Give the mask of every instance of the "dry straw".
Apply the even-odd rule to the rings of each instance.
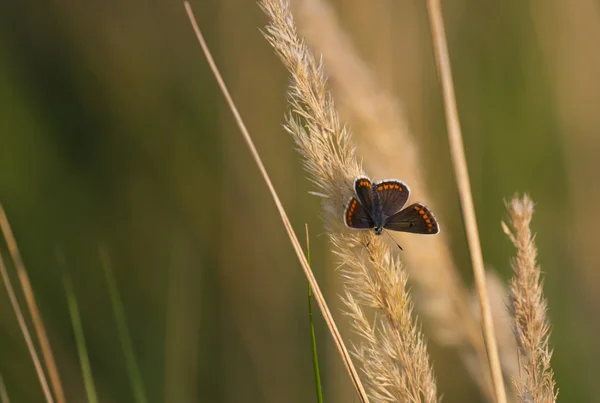
[[[531,402],[548,403],[555,402],[558,392],[554,392],[555,386],[550,361],[552,353],[548,345],[550,333],[549,323],[547,317],[547,304],[543,294],[540,266],[536,263],[537,249],[535,243],[535,236],[531,233],[530,225],[534,209],[534,203],[528,195],[524,195],[522,199],[515,197],[507,205],[509,217],[509,225],[502,223],[503,230],[517,249],[516,257],[512,261],[514,276],[510,285],[509,308],[513,321],[513,330],[519,350],[522,363],[522,372],[519,378],[513,379],[514,386],[521,402]]]
[[[0,229],[5,239],[19,279],[29,312],[40,346],[53,391],[57,402],[65,402],[65,397],[58,371],[42,318],[40,314],[32,287],[11,228],[2,205],[0,205]],[[0,270],[21,330],[33,361],[46,401],[50,403],[54,402],[41,362],[18,301],[1,255],[0,256]]]
[[[18,301],[3,258],[0,253],[0,273],[3,279],[9,298],[17,319],[21,332],[23,335],[33,363],[47,403],[51,403],[54,401],[52,397],[44,371],[41,362],[40,358],[34,345],[32,337],[26,324],[22,310]]]
[[[5,403],[10,403],[10,400],[8,396],[2,375],[0,374],[0,402]]]
[[[261,5],[271,21],[266,29],[266,37],[292,76],[288,96],[291,112],[286,119],[286,128],[296,142],[299,152],[304,156],[304,165],[323,200],[324,217],[333,246],[334,253],[339,257],[346,288],[344,299],[354,329],[362,338],[354,351],[362,364],[372,400],[380,402],[394,401],[437,402],[437,390],[427,351],[420,329],[411,317],[412,305],[406,286],[406,274],[400,262],[393,257],[384,241],[370,232],[359,233],[347,230],[343,224],[343,209],[352,193],[354,179],[364,172],[357,161],[348,129],[341,124],[326,82],[324,67],[321,61],[316,59],[297,34],[295,23],[286,1],[262,0]],[[376,308],[375,320],[368,319],[365,309]]]

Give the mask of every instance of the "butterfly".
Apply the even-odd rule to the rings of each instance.
[[[358,229],[374,229],[375,235],[380,235],[384,228],[389,230],[422,234],[437,234],[440,229],[439,224],[429,209],[421,203],[415,203],[403,209],[409,197],[410,191],[409,187],[399,180],[385,180],[373,183],[366,177],[360,176],[355,179],[354,186],[356,197],[352,197],[346,207],[344,218],[348,227]]]

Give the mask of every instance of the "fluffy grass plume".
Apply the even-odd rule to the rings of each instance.
[[[362,337],[355,350],[355,354],[362,364],[371,399],[378,402],[396,401],[437,402],[437,389],[425,344],[420,329],[411,318],[412,306],[406,287],[406,274],[400,262],[392,256],[387,245],[370,231],[356,232],[347,230],[343,223],[344,206],[352,194],[354,177],[364,174],[356,158],[349,131],[340,121],[331,94],[327,88],[324,67],[321,61],[317,60],[297,34],[295,24],[287,2],[280,0],[262,0],[260,4],[270,19],[265,35],[292,76],[288,96],[291,112],[286,118],[286,128],[296,142],[299,152],[304,156],[304,166],[323,199],[324,217],[335,254],[339,257],[346,289],[344,300],[355,331]],[[367,319],[365,308],[376,308],[375,321]]]
[[[521,402],[537,402],[544,403],[555,402],[558,393],[555,389],[554,375],[550,363],[552,352],[549,348],[550,325],[547,316],[547,303],[543,295],[543,282],[541,278],[541,270],[536,260],[537,256],[537,249],[535,243],[535,236],[531,233],[530,225],[534,210],[534,204],[531,198],[527,194],[520,198],[514,197],[507,205],[509,217],[509,224],[502,223],[503,230],[517,249],[516,257],[511,262],[514,273],[510,286],[509,297],[509,310],[513,320],[513,330],[520,354],[522,370],[520,377],[512,379]]]

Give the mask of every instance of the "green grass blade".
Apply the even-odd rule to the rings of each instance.
[[[125,311],[117,288],[116,281],[113,274],[107,252],[102,248],[100,252],[102,263],[105,273],[116,323],[118,332],[126,363],[128,373],[134,394],[135,402],[140,403],[147,403],[147,399],[144,390],[141,374],[136,361],[130,334],[127,325]]]
[[[318,403],[323,403],[322,387],[321,382],[320,373],[316,340],[315,332],[313,320],[312,301],[312,290],[309,283],[308,288],[308,302],[309,320],[311,336],[313,366],[315,381],[317,400]],[[310,246],[309,240],[308,225],[306,225],[307,254],[307,261],[310,267],[311,263]]]
[[[80,363],[81,367],[86,391],[89,403],[97,403],[98,399],[90,364],[89,357],[86,346],[84,334],[79,311],[78,305],[70,278],[67,273],[64,273],[63,279],[69,311],[71,318],[75,339]]]

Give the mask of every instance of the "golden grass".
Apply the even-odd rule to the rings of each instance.
[[[0,228],[6,241],[18,275],[32,319],[36,333],[40,342],[44,358],[57,401],[61,402],[65,401],[64,395],[58,372],[41,317],[39,313],[31,285],[22,260],[14,237],[4,210],[0,204]],[[24,337],[46,400],[50,403],[54,402],[42,365],[24,317],[23,312],[19,304],[2,256],[0,255],[0,271],[21,331]]]
[[[406,288],[406,274],[402,265],[392,254],[385,242],[370,231],[357,232],[345,228],[342,217],[345,205],[353,192],[353,180],[364,173],[356,157],[349,129],[341,123],[326,81],[323,63],[314,57],[302,39],[298,37],[294,20],[286,1],[262,0],[261,5],[270,19],[265,35],[292,76],[287,98],[292,112],[286,116],[286,128],[295,141],[310,179],[316,186],[316,194],[322,196],[323,216],[335,253],[339,259],[345,288],[344,301],[354,329],[362,339],[355,348],[355,354],[361,363],[369,386],[369,396],[374,401],[398,401],[437,402],[437,389],[421,329],[412,318],[412,303]],[[376,308],[376,318],[368,318],[366,310]]]
[[[0,373],[0,402],[3,403],[10,403],[10,400],[8,396],[2,375]]]
[[[550,325],[547,316],[547,303],[543,295],[541,275],[541,269],[537,262],[537,249],[535,243],[535,237],[531,231],[530,226],[534,210],[534,203],[527,194],[520,198],[514,197],[507,205],[507,209],[509,216],[509,224],[502,223],[503,230],[517,250],[516,257],[511,261],[514,275],[511,281],[509,299],[509,308],[513,321],[513,331],[519,350],[522,369],[520,376],[512,380],[521,402],[531,402],[550,403],[556,401],[558,391],[554,392],[555,386],[554,377],[550,362],[552,352],[549,348]]]
[[[21,309],[17,299],[2,256],[0,253],[0,270],[5,286],[19,325],[20,330],[23,335],[33,363],[45,397],[46,401],[50,403],[54,401],[51,394],[46,377],[41,364],[41,361],[33,343],[32,337],[28,329]]]

